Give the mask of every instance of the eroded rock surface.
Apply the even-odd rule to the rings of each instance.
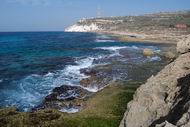
[[[128,108],[120,125],[120,127],[177,127],[190,127],[190,53],[186,53],[185,52],[189,51],[188,46],[190,43],[190,35],[187,39],[182,42],[179,42],[177,50],[181,53],[185,53],[179,56],[176,60],[168,65],[160,72],[156,76],[152,76],[152,77],[148,79],[147,83],[144,84],[137,90],[133,100],[128,104]]]
[[[177,43],[177,51],[180,53],[185,53],[190,52],[190,36],[188,36],[186,37]]]

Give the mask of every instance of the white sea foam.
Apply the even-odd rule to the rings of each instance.
[[[62,100],[63,100],[74,97],[78,96],[78,94],[74,91],[76,90],[67,90],[65,93],[61,94],[57,97],[57,99]]]
[[[85,87],[82,86],[80,87],[90,92],[93,92],[94,93],[99,91],[100,89],[96,86],[95,86],[91,87],[93,86]]]
[[[129,48],[126,46],[115,46],[111,47],[99,47],[94,49],[100,49],[105,50],[114,51],[122,49]]]
[[[91,65],[92,67],[92,65],[94,58],[90,57],[86,58],[78,61],[76,61],[77,65],[68,65],[63,71],[64,74],[70,76],[72,80],[73,79],[77,78],[75,79],[80,80],[84,78],[85,78],[89,77],[85,75],[80,73],[80,70],[85,68],[89,68]]]
[[[115,42],[115,40],[107,39],[97,39],[94,41],[99,42]]]
[[[110,57],[117,56],[122,56],[119,52],[119,50],[129,48],[128,46],[113,46],[111,47],[98,47],[94,49],[98,49],[106,50],[110,51],[112,54],[111,53]]]
[[[54,74],[55,73],[49,72],[44,76],[48,77],[49,76],[53,76]]]
[[[150,60],[151,61],[161,61],[162,59],[158,56],[153,56],[155,57],[151,57]]]
[[[3,79],[0,79],[0,83],[3,82]]]
[[[139,47],[135,46],[130,47],[137,50],[139,49]]]
[[[80,111],[78,108],[64,108],[60,110],[61,112],[68,113],[76,113]]]
[[[30,109],[31,108],[39,104],[40,104],[44,97],[51,93],[54,88],[65,84],[66,85],[71,85],[75,86],[80,85],[80,80],[84,79],[89,77],[87,76],[82,73],[80,73],[80,69],[88,68],[92,66],[94,58],[93,57],[90,57],[82,59],[76,61],[76,65],[69,65],[67,66],[62,70],[54,72],[50,72],[44,75],[40,75],[34,74],[28,76],[21,80],[15,83],[20,85],[19,89],[11,92],[7,91],[4,95],[5,95],[10,98],[7,99],[11,102],[7,102],[8,106],[10,104],[13,104],[15,101],[15,105],[13,105],[23,109],[25,111],[29,111]],[[8,93],[12,93],[11,95],[7,95]]]
[[[81,80],[89,77],[80,72],[80,70],[86,68],[94,67],[93,61],[96,59],[101,59],[105,57],[103,56],[99,56],[97,57],[89,57],[76,61],[76,65],[68,65],[62,70],[46,73],[48,74],[42,75],[33,74],[29,76],[28,76],[20,81],[18,83],[20,87],[20,90],[15,90],[11,92],[9,91],[6,92],[5,96],[9,97],[7,100],[11,102],[7,102],[8,105],[13,104],[16,106],[20,107],[25,111],[29,111],[29,109],[39,104],[40,104],[44,97],[51,93],[53,89],[53,88],[58,87],[65,84],[66,85],[79,86],[91,92],[95,92],[99,91],[104,88],[98,88],[97,86],[93,86],[85,87],[80,86],[80,80]],[[139,49],[138,47],[134,46],[130,47],[126,46],[114,46],[110,47],[99,47],[95,49],[100,49],[107,50],[111,52],[111,55],[120,55],[119,52],[120,49],[131,48],[135,49]],[[75,108],[71,108],[69,109],[62,109],[63,112],[74,113],[79,111],[80,110]],[[151,61],[160,61],[161,59],[160,57],[156,56],[149,59]],[[6,94],[11,93],[11,96]],[[1,82],[4,80],[2,79],[0,81]]]
[[[155,53],[160,53],[162,51],[159,49],[154,50]]]

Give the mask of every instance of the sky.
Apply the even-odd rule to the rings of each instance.
[[[185,10],[190,10],[190,0],[0,0],[0,31],[64,31],[65,28],[73,24],[82,18],[87,18],[96,17],[98,8],[99,8],[102,17],[115,16],[139,15],[144,14],[158,12],[174,11]]]

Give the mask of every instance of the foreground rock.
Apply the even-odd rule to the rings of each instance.
[[[169,60],[174,60],[176,58],[176,54],[170,51],[167,52],[163,55]]]
[[[128,108],[120,125],[120,127],[177,127],[190,127],[190,53],[187,53],[180,56],[173,62],[167,66],[160,72],[156,76],[152,76],[147,82],[147,83],[143,85],[137,90],[133,100],[128,104]],[[183,53],[189,51],[188,46],[190,43],[189,39],[179,43],[177,48],[178,52]]]
[[[53,90],[51,94],[45,97],[44,102],[40,105],[34,108],[33,111],[38,111],[38,110],[50,108],[57,109],[64,112],[68,112],[72,109],[79,110],[83,108],[84,104],[84,99],[90,95],[92,93],[80,87],[76,86],[68,86],[64,85],[60,87],[57,87]]]
[[[190,36],[188,36],[186,37],[179,42],[177,44],[177,51],[180,53],[185,53],[190,52]]]

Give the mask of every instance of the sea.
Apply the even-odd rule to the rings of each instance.
[[[88,78],[88,76],[81,72],[81,69],[89,68],[111,64],[117,61],[124,66],[129,66],[142,63],[150,62],[154,63],[161,62],[162,58],[158,55],[147,57],[143,55],[142,51],[146,48],[152,49],[157,55],[162,49],[160,45],[148,43],[121,42],[112,36],[94,33],[83,33],[61,32],[1,32],[0,35],[0,108],[11,107],[16,107],[22,111],[30,111],[34,107],[42,103],[44,97],[50,94],[54,88],[64,85],[79,86],[82,79]],[[129,80],[127,69],[123,69],[115,67],[116,68],[112,68],[115,75],[111,75],[110,80]],[[98,88],[83,88],[93,92],[98,92]]]

